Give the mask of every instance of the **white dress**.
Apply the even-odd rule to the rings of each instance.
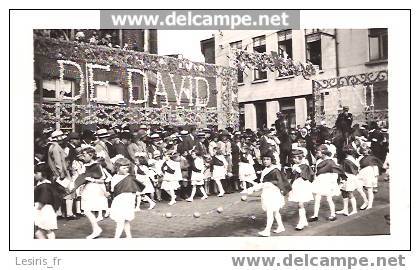
[[[53,230],[57,229],[57,215],[52,205],[46,204],[40,209],[35,209],[34,217],[34,221],[35,225],[41,229],[46,230]]]
[[[239,180],[245,182],[252,182],[256,180],[257,178],[255,170],[253,166],[254,162],[251,155],[249,154],[248,153],[247,158],[248,162],[239,162]]]
[[[180,187],[179,183],[182,179],[182,175],[180,163],[172,160],[168,160],[167,162],[166,160],[166,165],[171,169],[175,171],[173,174],[167,173],[169,172],[164,172],[163,177],[161,188],[162,189],[169,191],[170,190],[175,190],[179,188]]]
[[[363,183],[358,176],[358,175],[351,174],[349,173],[345,173],[347,177],[347,179],[341,182],[340,187],[341,190],[350,192],[360,188],[363,187]],[[349,160],[359,168],[358,162],[352,157],[350,156],[345,158],[348,160]]]
[[[57,229],[57,215],[52,205],[48,204],[45,204],[39,209],[38,210],[39,202],[35,203],[34,216],[34,224],[39,228],[45,230],[53,230]],[[46,183],[52,183],[48,180],[43,180],[37,184],[37,186]]]
[[[154,193],[155,191],[154,187],[150,179],[150,177],[153,177],[153,174],[150,169],[146,166],[142,165],[141,167],[140,165],[140,170],[141,170],[146,174],[144,175],[137,174],[136,177],[136,179],[144,185],[146,187],[142,190],[141,194],[145,194]]]
[[[298,177],[293,181],[292,185],[292,189],[289,194],[288,200],[290,201],[297,202],[308,202],[314,199],[312,191],[312,183],[308,180],[303,179],[302,177]],[[292,168],[299,173],[300,173],[301,168],[300,170],[299,164],[295,164]]]
[[[317,176],[315,176],[315,178],[312,184],[312,189],[313,193],[323,196],[337,196],[341,194],[339,185],[337,184],[338,174],[336,173],[324,173]],[[323,160],[318,160],[316,165],[318,165]]]
[[[378,186],[378,180],[379,170],[377,166],[367,166],[359,171],[358,177],[362,183],[364,187],[370,187],[374,188]]]
[[[203,159],[200,157],[198,157],[194,160],[194,164],[197,169],[201,171],[197,172],[193,171],[191,173],[191,184],[194,185],[204,185],[204,172],[205,168]]]
[[[135,215],[135,201],[136,197],[135,193],[121,193],[114,198],[111,205],[110,212],[110,218],[116,222],[130,221],[134,219]],[[117,184],[128,175],[121,175],[117,174],[112,177],[111,184],[111,188],[112,192],[116,184]]]
[[[281,193],[279,188],[270,182],[262,182],[264,183],[259,183],[256,188],[262,188],[261,201],[262,205],[262,209],[265,211],[277,211],[281,209],[285,204],[284,196]],[[272,166],[272,167],[264,169],[261,174],[261,179],[275,168],[279,168],[276,166]]]
[[[212,177],[214,180],[221,180],[226,178],[227,170],[228,166],[228,162],[227,161],[223,155],[217,155],[216,158],[223,162],[224,165],[223,166],[219,166],[215,165],[213,168],[213,172]]]
[[[108,200],[106,196],[106,189],[105,184],[94,183],[89,181],[84,187],[81,196],[81,209],[85,211],[100,211],[108,209]],[[107,177],[102,168],[103,176],[100,180],[106,181]]]

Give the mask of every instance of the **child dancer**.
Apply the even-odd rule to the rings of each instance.
[[[360,170],[358,176],[362,182],[367,191],[368,202],[367,206],[363,205],[360,209],[363,210],[372,208],[373,204],[374,197],[374,193],[373,189],[376,188],[378,183],[379,169],[383,167],[382,161],[370,154],[370,149],[366,147],[361,149],[361,154],[364,156],[359,160],[360,166]]]
[[[314,199],[312,192],[312,186],[311,182],[313,181],[314,174],[310,166],[309,167],[305,158],[305,153],[301,150],[296,149],[292,151],[292,160],[294,164],[292,168],[292,189],[289,195],[289,201],[297,202],[299,205],[299,221],[295,229],[299,231],[304,229],[305,226],[308,226],[308,222],[306,216],[306,212],[305,208],[304,203],[308,202]]]
[[[131,174],[130,173],[131,162],[126,158],[120,158],[114,163],[117,173],[112,177],[111,184],[111,191],[113,192],[114,198],[111,207],[110,216],[116,223],[115,235],[114,238],[120,238],[123,231],[125,232],[127,238],[132,238],[131,233],[130,223],[135,217],[135,211],[134,207],[137,192],[143,192],[144,186],[141,182],[137,181],[135,175]]]
[[[318,147],[317,154],[318,159],[316,166],[316,175],[315,179],[313,183],[313,192],[315,195],[314,213],[312,217],[307,220],[311,222],[318,220],[319,209],[322,196],[325,196],[329,205],[330,211],[330,216],[328,220],[332,221],[336,220],[335,206],[332,197],[340,194],[338,183],[337,184],[338,176],[340,175],[345,178],[344,173],[338,165],[332,160],[331,153],[326,145],[321,145]]]
[[[267,217],[267,223],[265,229],[257,234],[261,236],[267,237],[271,235],[271,228],[275,218],[278,225],[277,229],[273,232],[278,233],[285,231],[285,230],[279,210],[285,205],[284,197],[291,189],[290,185],[286,178],[278,166],[275,165],[275,158],[272,153],[266,152],[263,157],[263,163],[265,167],[261,174],[261,183],[258,184],[248,189],[248,195],[255,191],[262,189],[261,200],[263,210],[266,211]]]
[[[85,173],[79,176],[75,183],[75,188],[81,185],[77,183],[80,178],[82,183],[86,183],[83,189],[81,203],[81,207],[91,224],[93,232],[85,238],[89,239],[93,239],[99,236],[102,231],[97,222],[102,218],[102,211],[108,209],[107,193],[104,185],[106,177],[100,164],[95,161],[96,157],[96,151],[92,146],[87,146],[82,149],[82,157],[85,168]],[[93,211],[99,211],[98,219],[94,216]]]
[[[180,162],[180,155],[176,151],[172,151],[167,154],[171,155],[169,159],[163,163],[162,168],[163,176],[163,180],[161,188],[164,190],[171,196],[171,201],[167,204],[172,205],[176,203],[176,197],[175,192],[180,186],[178,182],[182,180],[182,176]]]
[[[254,161],[252,155],[250,154],[249,147],[245,145],[245,146],[242,147],[240,155],[239,168],[239,179],[241,182],[242,187],[243,191],[240,193],[246,193],[247,191],[247,183],[249,183],[253,186],[257,184],[255,181],[257,178],[256,173],[254,167]]]
[[[222,198],[225,192],[223,188],[222,183],[223,182],[220,182],[226,178],[227,170],[228,163],[224,156],[222,151],[219,148],[215,147],[214,149],[216,154],[212,158],[212,162],[213,170],[212,177],[216,184],[218,188],[219,193],[217,196]]]
[[[193,159],[192,164],[191,180],[192,190],[190,197],[186,199],[187,201],[192,202],[195,195],[197,186],[198,186],[203,196],[201,199],[204,200],[208,198],[203,186],[204,184],[204,171],[205,169],[204,162],[203,158],[199,155],[197,151],[193,150],[191,152],[191,158]]]
[[[163,164],[166,161],[162,160],[160,151],[154,151],[153,154],[153,158],[149,159],[149,163],[151,172],[152,172],[153,176],[152,180],[155,188],[155,198],[158,202],[162,200],[161,195],[161,188],[163,173],[161,169]]]
[[[357,206],[356,199],[354,196],[353,191],[357,189],[360,185],[357,176],[359,169],[356,161],[354,157],[355,151],[351,145],[346,145],[343,150],[343,152],[346,156],[344,160],[342,161],[341,165],[348,179],[342,179],[342,182],[340,186],[341,192],[343,199],[343,209],[335,213],[340,214],[347,216],[352,215],[357,213]],[[350,200],[352,207],[352,211],[350,214],[348,209],[349,201]]]
[[[50,181],[46,179],[46,171],[47,169],[46,164],[43,162],[35,165],[34,172],[34,179],[36,183],[34,190],[34,205],[35,211],[34,222],[36,227],[35,236],[38,239],[55,239],[55,234],[54,232],[57,228],[57,216],[56,212],[60,206],[62,197],[57,191]]]
[[[154,176],[150,170],[148,166],[148,162],[146,157],[146,153],[135,153],[135,161],[136,165],[135,169],[136,179],[142,183],[145,187],[137,198],[135,211],[140,211],[140,205],[142,200],[143,200],[149,203],[149,210],[153,209],[156,204],[147,194],[154,194],[155,190],[151,180]]]

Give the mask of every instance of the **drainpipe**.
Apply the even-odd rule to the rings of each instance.
[[[339,65],[339,59],[338,46],[337,33],[337,29],[334,29],[335,44],[336,60],[336,76],[338,77],[340,76]]]

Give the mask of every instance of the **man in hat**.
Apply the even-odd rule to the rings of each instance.
[[[180,138],[179,136],[180,142],[177,147],[177,151],[182,155],[184,152],[188,152],[193,149],[194,145],[194,142],[190,135],[190,134],[187,130],[184,130],[180,131]]]
[[[353,116],[350,112],[349,114],[349,107],[347,106],[343,106],[343,112],[342,112],[339,114],[335,123],[335,127],[342,132],[342,134],[346,140],[349,137],[351,130],[353,120]]]
[[[115,144],[115,148],[117,155],[119,154],[123,156],[128,159],[130,159],[130,156],[127,149],[128,146],[132,136],[131,135],[129,132],[121,132],[119,135],[119,139],[118,143]]]
[[[69,188],[70,180],[70,174],[67,167],[66,154],[63,148],[64,144],[64,140],[66,137],[61,130],[57,130],[52,132],[50,138],[50,145],[48,150],[47,161],[48,159],[48,164],[53,174],[52,182],[56,182],[65,188]],[[68,210],[67,213],[69,214],[68,217],[73,216],[70,206]],[[62,218],[61,207],[56,215]],[[71,206],[73,201],[71,199]],[[67,203],[70,205],[70,202]]]
[[[64,150],[67,156],[68,165],[69,164],[71,165],[76,158],[77,157],[77,153],[76,149],[81,145],[80,134],[76,132],[71,132],[67,137],[67,141],[66,146]]]
[[[197,133],[197,138],[195,142],[194,147],[195,151],[201,156],[208,154],[207,148],[205,145],[205,140],[206,134],[203,132],[199,133]]]
[[[96,151],[98,157],[102,157],[103,158],[106,165],[106,167],[109,172],[113,172],[114,171],[114,167],[110,159],[109,152],[108,148],[105,141],[104,140],[110,136],[110,135],[106,129],[100,129],[94,134],[96,135],[96,139],[93,144]]]
[[[276,113],[277,118],[274,124],[278,135],[286,130],[285,120],[284,113],[283,115],[280,111]]]

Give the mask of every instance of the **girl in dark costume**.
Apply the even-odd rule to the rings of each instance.
[[[114,197],[111,207],[110,216],[116,223],[115,235],[114,238],[120,238],[124,229],[127,238],[132,238],[130,222],[134,219],[135,213],[136,193],[140,192],[141,193],[145,187],[138,179],[137,181],[135,174],[130,173],[131,162],[126,158],[120,158],[114,163],[117,173],[112,177],[111,184],[111,191]]]
[[[277,229],[273,232],[278,233],[285,231],[285,230],[279,210],[285,205],[284,195],[285,197],[291,189],[291,187],[285,176],[282,172],[280,166],[275,165],[275,158],[271,152],[266,152],[263,156],[263,163],[265,167],[261,174],[260,183],[248,189],[248,195],[255,191],[262,189],[261,200],[263,210],[267,213],[267,223],[265,229],[257,234],[261,236],[268,237],[271,233],[271,229],[274,219],[275,219],[278,225]]]
[[[292,151],[292,159],[294,164],[292,168],[292,189],[289,195],[289,201],[297,202],[299,205],[299,221],[295,229],[299,231],[302,230],[306,226],[308,226],[308,222],[306,216],[306,211],[304,205],[304,203],[311,201],[314,199],[312,192],[312,186],[311,182],[313,181],[314,174],[310,166],[307,165],[307,161],[304,157],[303,150],[296,149]]]
[[[330,211],[330,216],[328,220],[332,221],[336,220],[335,206],[332,197],[340,195],[340,191],[337,180],[339,176],[346,178],[346,177],[340,166],[336,164],[332,158],[332,154],[327,146],[323,144],[318,147],[317,155],[318,159],[316,165],[316,175],[315,179],[313,183],[313,192],[315,195],[314,213],[312,217],[307,221],[317,221],[319,212],[320,204],[322,196],[325,196],[329,205]]]
[[[64,194],[60,194],[54,185],[50,181],[46,179],[46,174],[47,168],[45,163],[42,162],[35,165],[34,176],[36,183],[34,190],[34,202],[35,212],[34,221],[36,228],[35,237],[39,239],[55,239],[55,234],[54,232],[57,228],[57,216],[56,212],[59,208]]]

